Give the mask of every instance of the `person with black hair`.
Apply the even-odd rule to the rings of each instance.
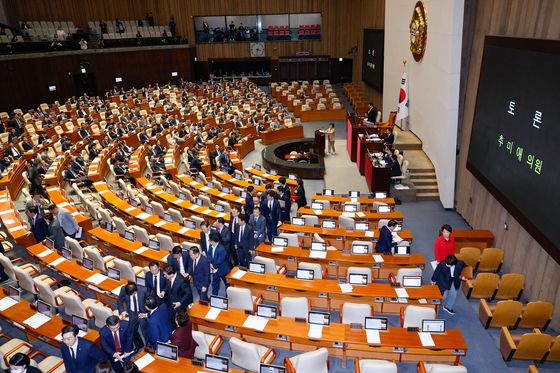
[[[134,350],[133,343],[133,329],[127,320],[123,320],[121,321],[117,315],[111,315],[106,320],[106,325],[101,328],[100,333],[101,346],[106,355],[110,357],[113,370],[118,373],[124,373],[123,365],[129,361]]]
[[[398,223],[394,220],[390,220],[387,225],[382,227],[379,231],[379,237],[375,248],[377,253],[390,253],[393,246],[393,232]]]
[[[173,318],[177,312],[186,311],[188,306],[193,302],[192,292],[188,281],[182,276],[181,276],[173,266],[169,265],[163,271],[164,276],[167,280],[167,288],[165,291],[165,299]],[[187,263],[185,271],[189,268]]]
[[[65,243],[64,233],[56,217],[50,212],[46,212],[43,217],[48,227],[48,238],[52,240],[56,249],[60,250],[64,247]]]
[[[49,231],[48,226],[43,217],[39,215],[37,206],[31,206],[27,211],[29,223],[31,228],[31,231],[35,237],[36,243],[42,242],[45,238],[49,236]]]
[[[226,248],[227,250],[230,246],[231,233],[228,228],[225,224],[225,220],[223,217],[219,217],[216,221],[215,228],[216,226],[216,231],[220,234],[221,238],[221,241]]]
[[[212,275],[212,295],[218,295],[221,280],[223,282],[226,289],[228,285],[225,277],[231,269],[226,248],[220,242],[221,239],[219,233],[215,232],[210,232],[210,244],[207,255],[210,262],[210,271]]]
[[[208,299],[208,292],[210,285],[210,263],[207,257],[201,254],[200,249],[196,246],[192,246],[190,249],[190,255],[192,264],[189,268],[189,274],[194,286],[197,291],[200,300],[207,301]]]
[[[235,247],[240,266],[248,267],[251,260],[252,253],[254,250],[254,233],[251,225],[246,224],[245,214],[239,214],[239,223],[238,232],[235,237]]]
[[[253,212],[254,206],[254,202],[253,197],[255,189],[254,186],[250,185],[251,186],[248,186],[246,190],[245,203],[245,213],[248,217],[249,216],[254,213]]]
[[[9,366],[9,373],[41,373],[41,370],[35,367],[31,366],[31,362],[29,356],[19,352],[18,352],[11,356],[8,362]]]
[[[444,311],[452,315],[456,314],[453,308],[455,303],[458,290],[461,285],[461,281],[465,281],[466,279],[461,273],[466,264],[462,261],[457,259],[456,255],[448,255],[445,259],[436,266],[431,281],[435,284],[437,284],[443,296],[442,303]]]
[[[141,339],[138,332],[139,327],[144,337],[146,335],[147,321],[147,311],[144,306],[145,298],[150,295],[148,287],[139,287],[133,282],[129,282],[121,288],[117,301],[117,307],[119,314],[122,319],[128,318],[131,327],[133,331],[133,336],[137,348],[141,345]]]
[[[60,346],[62,358],[63,358],[65,369],[67,373],[91,373],[95,372],[98,363],[107,360],[106,355],[92,342],[81,337],[78,337],[79,331],[79,327],[73,324],[62,328],[61,332],[62,342]]]
[[[167,257],[167,261],[168,265],[173,267],[177,273],[178,273],[184,278],[188,277],[188,269],[190,266],[190,257],[188,253],[183,251],[181,246],[177,245],[172,248],[171,253]]]
[[[172,318],[170,316],[170,311],[166,303],[158,304],[158,300],[153,296],[147,296],[144,305],[148,313],[148,323],[146,340],[146,344],[152,348],[156,348],[158,342],[167,342],[173,330]],[[168,268],[173,268],[168,266]]]
[[[434,246],[434,250],[435,258],[438,263],[444,260],[447,256],[451,255],[455,255],[455,240],[452,235],[452,227],[448,224],[444,224],[440,230],[440,236],[436,240]]]
[[[277,235],[277,231],[278,223],[280,219],[281,212],[280,205],[278,201],[276,192],[271,190],[267,194],[267,200],[264,206],[263,210],[263,214],[267,219],[267,230],[268,240],[272,242],[272,237]]]
[[[296,203],[297,202],[298,209],[307,205],[306,195],[303,181],[301,178],[297,178],[297,185],[298,185],[295,193],[297,197]]]
[[[193,359],[194,357],[195,350],[198,345],[192,336],[192,323],[187,312],[181,312],[176,314],[175,321],[177,328],[173,332],[170,338],[170,343],[177,346],[179,351],[179,356],[186,358]]]

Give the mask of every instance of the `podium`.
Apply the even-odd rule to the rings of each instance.
[[[321,130],[316,130],[315,133],[315,137],[313,145],[313,150],[315,154],[324,156],[325,152],[325,133]]]
[[[374,164],[372,156],[368,151],[366,155],[364,169],[365,176],[369,189],[371,193],[380,192],[386,192],[388,197],[390,194],[390,184],[391,178],[390,174],[391,170],[389,167],[380,167]]]

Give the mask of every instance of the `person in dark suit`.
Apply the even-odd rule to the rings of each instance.
[[[164,303],[158,305],[158,302],[156,298],[152,296],[146,297],[144,306],[148,312],[148,318],[147,325],[148,323],[146,341],[147,345],[153,348],[157,347],[157,342],[167,342],[169,339],[174,328],[170,316],[170,312],[168,306]]]
[[[460,274],[465,266],[464,262],[459,260],[453,255],[448,255],[446,259],[438,264],[435,269],[431,281],[436,284],[437,284],[443,296],[442,303],[444,310],[453,316],[456,312],[453,310],[458,290],[461,285],[461,281],[465,281],[467,279]]]
[[[220,235],[216,232],[212,232],[210,235],[210,247],[207,255],[210,262],[210,271],[212,275],[212,295],[218,295],[221,280],[224,284],[226,289],[228,285],[225,278],[231,269],[226,249],[220,242]]]
[[[107,318],[105,326],[101,328],[100,333],[101,346],[103,351],[110,359],[114,371],[118,373],[124,373],[123,365],[129,362],[134,350],[133,343],[133,330],[128,321],[121,321],[118,316],[112,315]]]
[[[33,149],[34,146],[33,145],[27,136],[21,141],[20,145],[21,147],[24,151],[28,151],[32,149]]]
[[[10,156],[14,159],[18,159],[22,157],[22,152],[14,145],[13,141],[11,141],[9,142],[9,146],[4,152],[4,156]]]
[[[235,247],[237,254],[238,259],[241,266],[248,267],[250,262],[252,258],[252,254],[254,247],[254,234],[251,225],[246,224],[245,218],[245,214],[239,214],[239,225],[238,232],[235,237]]]
[[[398,223],[394,220],[390,220],[387,224],[380,229],[379,237],[375,248],[377,253],[390,253],[393,246],[393,240],[392,233]]]
[[[8,371],[11,373],[42,373],[40,369],[30,365],[31,363],[29,356],[19,352],[17,352],[11,356],[8,363],[9,367]]]
[[[198,345],[194,340],[192,336],[192,324],[188,315],[186,312],[181,312],[176,314],[175,321],[177,328],[173,332],[170,338],[170,343],[178,347],[179,352],[179,356],[184,358],[193,359],[194,357],[195,350]]]
[[[220,235],[222,244],[228,249],[230,247],[231,233],[228,228],[225,224],[225,220],[222,216],[216,220],[216,225],[215,223],[216,230]],[[230,252],[230,256],[231,258],[231,254]]]
[[[201,229],[200,236],[200,246],[203,253],[207,253],[208,250],[209,242],[210,226],[208,221],[203,221],[200,225],[200,231]]]
[[[147,272],[145,278],[146,286],[154,297],[161,303],[165,293],[165,289],[167,288],[167,280],[160,269],[159,262],[153,261],[149,263],[149,272]]]
[[[79,133],[82,138],[86,138],[91,136],[91,135],[85,126],[86,125],[82,125],[79,131]]]
[[[168,265],[163,272],[167,280],[167,288],[165,291],[165,299],[173,318],[177,312],[186,311],[188,306],[193,302],[192,292],[188,282],[183,276],[179,275],[175,268],[170,265]]]
[[[31,206],[28,210],[29,223],[31,227],[31,231],[35,237],[36,243],[42,242],[45,238],[49,236],[49,231],[48,226],[44,219],[38,212],[37,206]]]
[[[143,287],[139,287],[133,282],[129,282],[126,286],[122,287],[117,300],[117,308],[121,319],[129,318],[130,326],[133,331],[133,335],[136,347],[141,347],[141,339],[137,330],[141,330],[143,336],[146,336],[147,330],[147,311],[144,306],[145,297],[149,295],[149,289]]]
[[[64,234],[62,229],[57,219],[54,217],[52,213],[48,212],[43,217],[48,226],[48,231],[49,233],[48,238],[52,240],[56,249],[60,250],[64,247],[65,241]]]
[[[249,217],[252,213],[253,215],[254,203],[253,197],[254,193],[254,186],[250,185],[246,190],[245,203],[245,214]]]
[[[384,144],[388,145],[392,145],[394,142],[394,137],[393,128],[389,128],[388,131],[388,135],[384,140]]]
[[[239,216],[240,212],[238,206],[232,206],[231,209],[230,216],[229,225],[228,225],[230,233],[230,239],[228,240],[229,246],[224,246],[229,253],[230,259],[233,266],[238,265],[238,261],[237,254],[234,247],[235,241],[235,235],[238,231],[239,221]]]
[[[45,190],[42,184],[40,169],[40,165],[38,160],[33,160],[27,170],[27,175],[29,180],[31,184],[29,190],[32,195],[39,194],[45,197],[49,196],[48,195]]]
[[[377,115],[377,111],[374,106],[373,103],[369,103],[368,106],[368,110],[366,114],[367,120],[369,122],[375,124],[376,122]]]
[[[221,155],[221,153],[219,145],[215,145],[215,149],[210,153],[209,161],[210,161],[212,171],[217,169],[216,157],[218,160]]]
[[[65,369],[67,373],[94,373],[96,369],[96,365],[101,362],[107,360],[106,355],[92,342],[80,337],[78,337],[79,329],[76,325],[68,325],[62,328],[61,335],[63,343],[60,346],[61,353],[64,363]]]
[[[265,242],[266,236],[266,219],[261,215],[261,211],[259,206],[254,207],[253,213],[249,219],[249,223],[252,228],[254,236],[254,240],[253,240],[255,249],[260,243]]]
[[[219,157],[220,168],[221,168],[227,172],[229,173],[233,166],[232,162],[227,151],[225,151],[221,153]]]
[[[194,286],[197,291],[200,300],[207,301],[208,299],[208,291],[210,284],[210,263],[207,257],[201,254],[200,249],[193,245],[190,249],[190,255],[192,264],[189,268],[189,274]]]
[[[272,237],[277,235],[277,227],[280,217],[280,206],[278,201],[276,198],[276,193],[273,191],[269,191],[267,196],[266,209],[267,226],[267,230],[268,240],[272,242]]]
[[[304,183],[302,179],[298,177],[297,182],[298,185],[295,193],[297,197],[297,203],[298,209],[307,205],[306,195],[304,187]]]
[[[190,266],[190,257],[188,253],[183,251],[181,246],[178,245],[173,247],[171,253],[167,257],[167,261],[168,265],[174,268],[174,270],[184,278],[188,277],[188,269]]]
[[[140,132],[138,136],[141,143],[144,144],[148,142],[149,140],[149,139],[145,132]]]
[[[280,219],[282,222],[286,221],[290,221],[291,197],[289,192],[286,192],[287,186],[285,187],[281,185],[279,185],[277,191],[278,189],[279,196],[278,200],[280,204]]]

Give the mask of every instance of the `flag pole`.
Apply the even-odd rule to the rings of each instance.
[[[406,71],[406,66],[407,60],[405,59],[403,59],[403,70],[402,74],[404,74]],[[402,123],[404,118],[401,118],[400,123],[400,129],[403,130],[403,125]],[[408,91],[407,94],[408,96]]]

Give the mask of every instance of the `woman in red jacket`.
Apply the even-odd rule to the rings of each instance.
[[[455,255],[455,242],[454,237],[451,236],[452,231],[452,227],[448,224],[444,224],[440,231],[440,236],[436,240],[434,246],[435,259],[438,263],[444,260],[447,256],[451,255]]]
[[[176,323],[177,327],[173,332],[170,338],[170,343],[177,346],[179,351],[179,356],[191,359],[193,359],[195,350],[198,345],[194,340],[192,336],[192,324],[187,313],[185,312],[178,312],[175,318]]]

